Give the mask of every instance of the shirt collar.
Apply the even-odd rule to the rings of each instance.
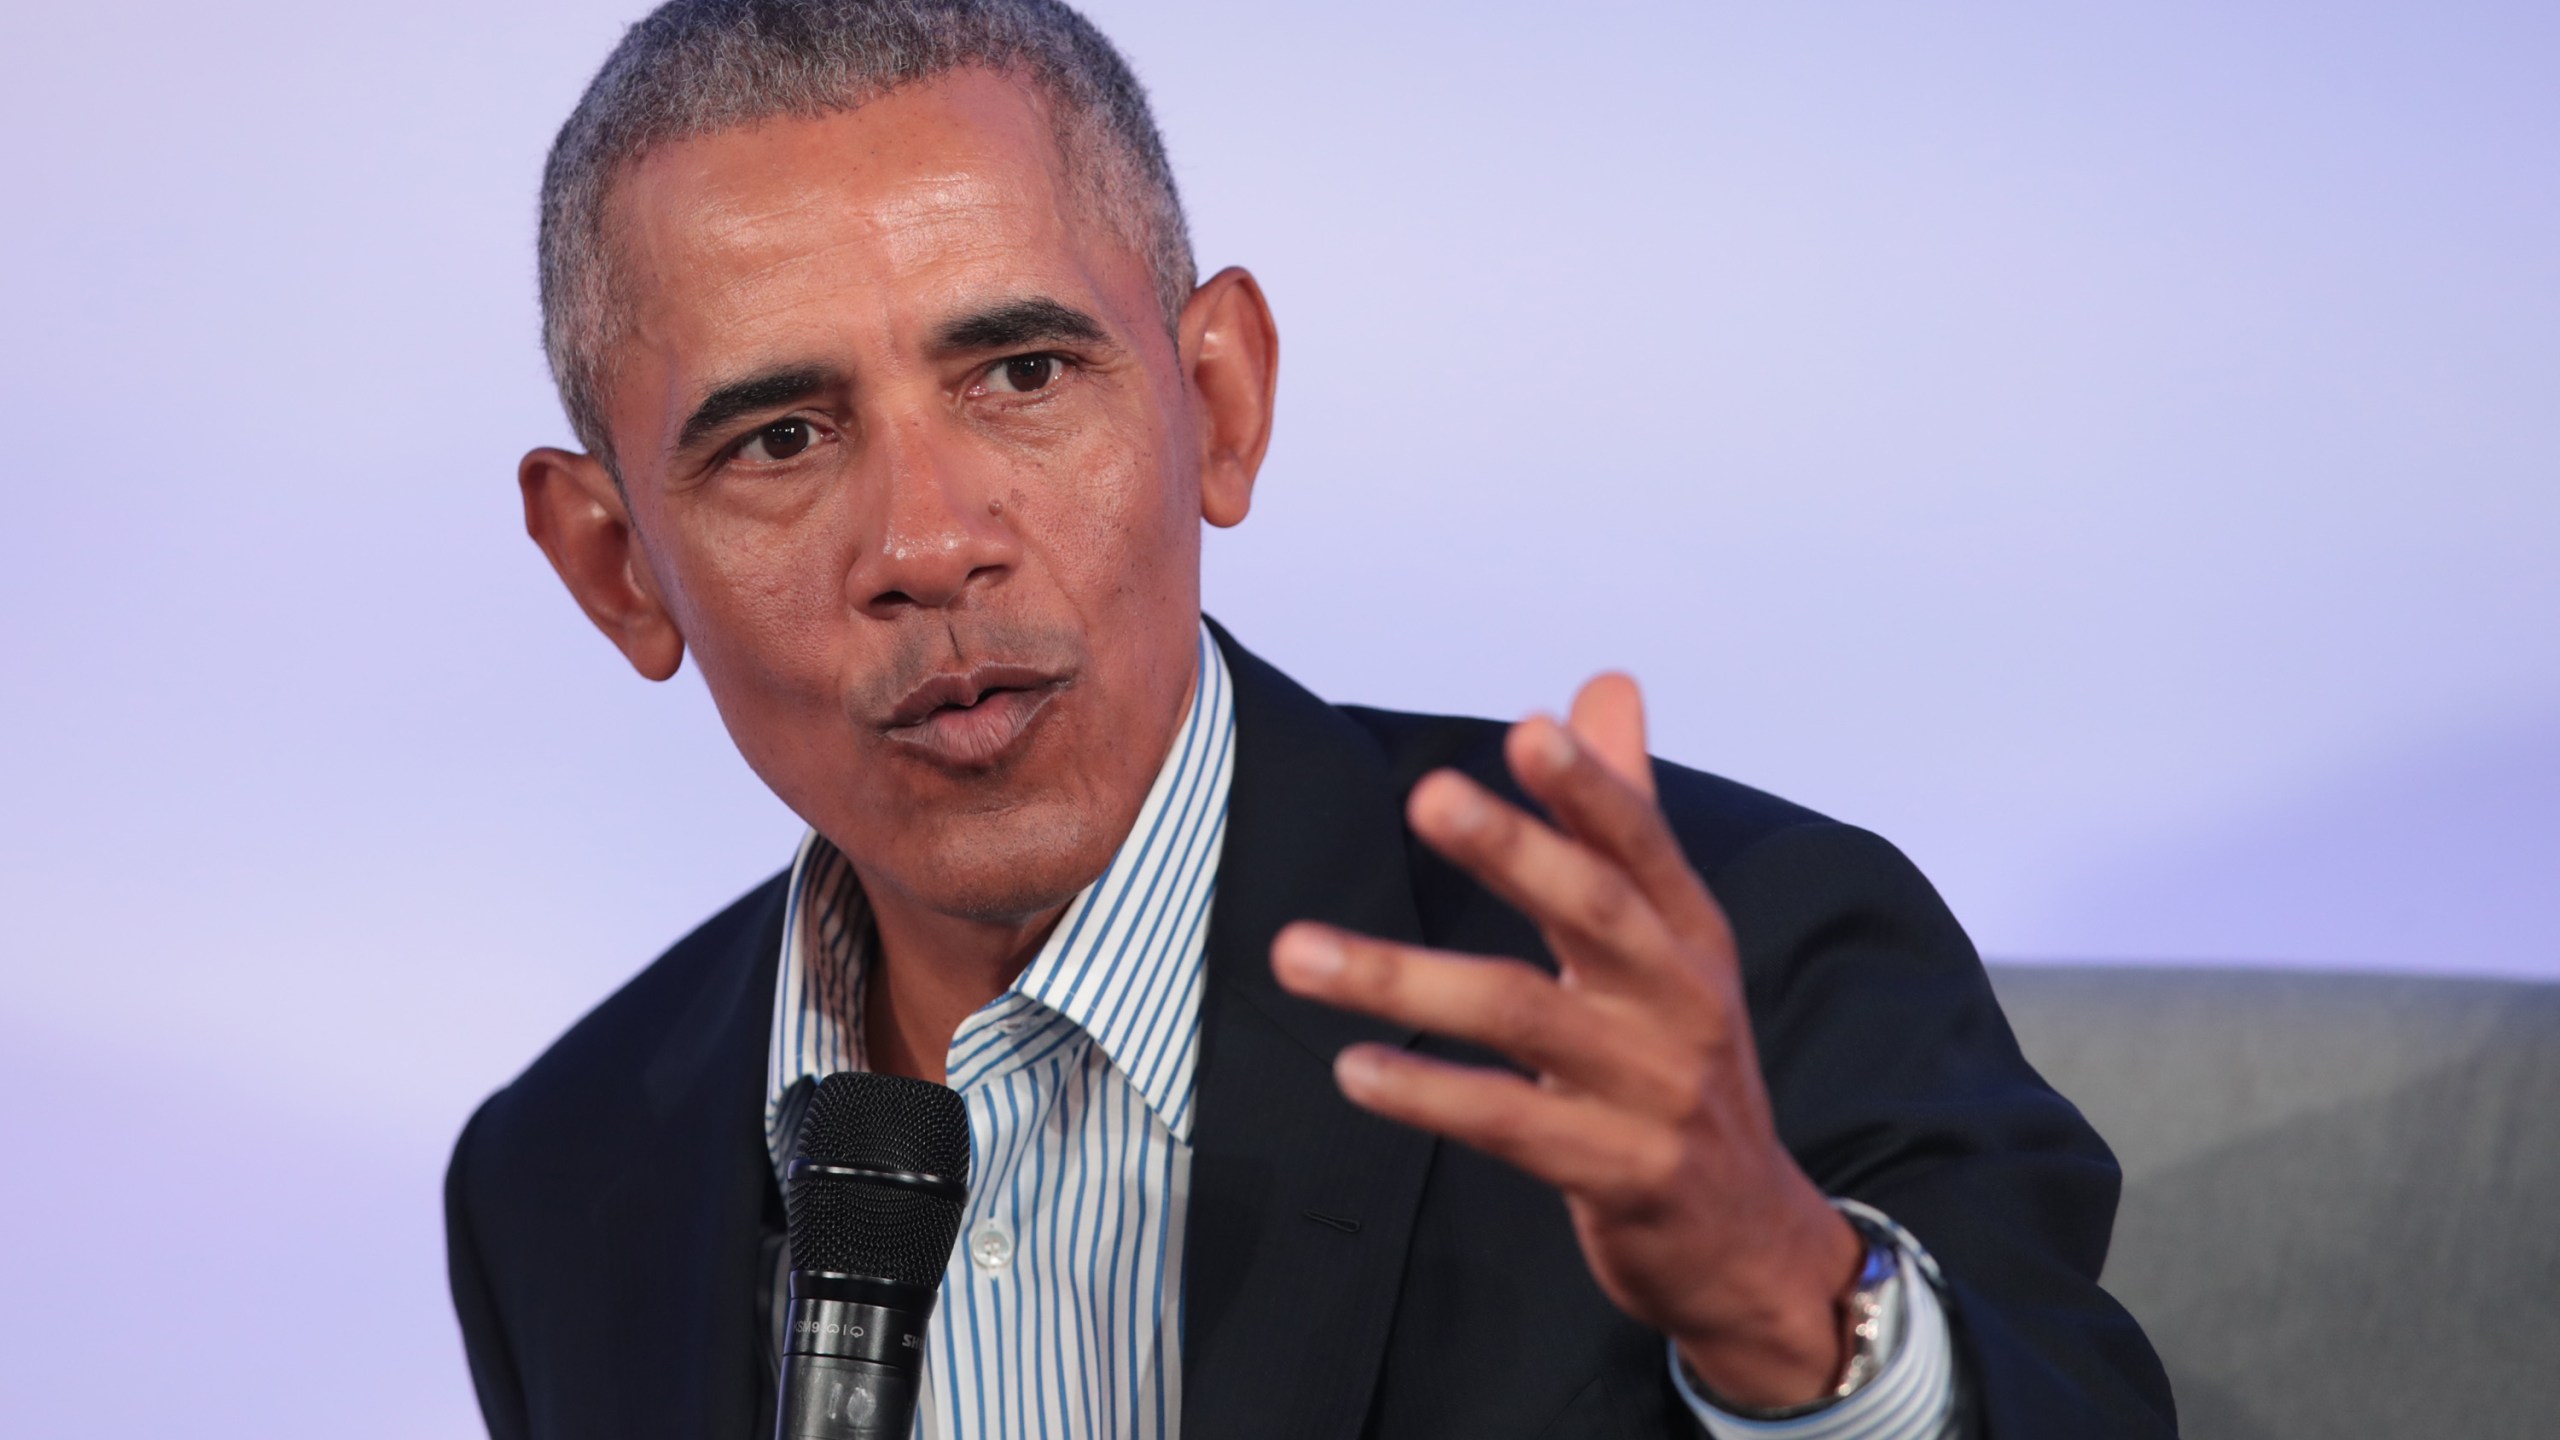
[[[1089,1037],[1171,1133],[1187,1143],[1192,1107],[1207,924],[1222,847],[1233,768],[1234,713],[1231,682],[1223,655],[1204,625],[1200,630],[1193,700],[1127,837],[1100,876],[1070,902],[1040,951],[1011,988],[961,1025],[948,1058],[950,1084],[959,1089],[1056,1045],[1009,1019],[1053,1013]],[[855,872],[833,845],[812,830],[801,843],[790,882],[769,1052],[767,1134],[778,1162],[786,1158],[797,1116],[788,1099],[800,1078],[866,1067],[861,1047],[864,961],[875,938]]]

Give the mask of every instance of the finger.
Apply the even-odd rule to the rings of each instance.
[[[1615,774],[1649,802],[1655,797],[1641,692],[1634,678],[1621,672],[1606,672],[1587,682],[1576,695],[1569,712],[1567,728]]]
[[[1677,947],[1672,928],[1622,866],[1496,796],[1468,777],[1446,769],[1423,777],[1408,800],[1408,817],[1419,837],[1541,926],[1563,956],[1580,967],[1637,973],[1669,962]]]
[[[1336,1057],[1336,1081],[1349,1099],[1373,1113],[1465,1143],[1503,1160],[1561,1190],[1610,1208],[1653,1202],[1669,1192],[1678,1175],[1679,1147],[1677,1133],[1591,1097],[1559,1093],[1511,1073],[1454,1064],[1377,1045],[1354,1045]]]
[[[1722,912],[1689,861],[1650,792],[1632,787],[1614,767],[1571,731],[1542,715],[1515,724],[1505,743],[1506,759],[1523,788],[1549,810],[1565,831],[1619,867],[1674,932],[1730,944]]]
[[[1274,973],[1296,994],[1496,1050],[1527,1068],[1652,1116],[1674,1118],[1692,1106],[1703,1078],[1694,1050],[1674,1043],[1644,1015],[1561,985],[1551,976],[1517,960],[1456,955],[1300,922],[1283,930],[1273,944]]]

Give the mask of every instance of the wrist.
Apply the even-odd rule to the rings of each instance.
[[[1869,1248],[1865,1238],[1829,1202],[1816,1198],[1816,1211],[1797,1227],[1793,1243],[1760,1248],[1758,1274],[1739,1289],[1744,1301],[1711,1323],[1671,1335],[1675,1352],[1698,1386],[1739,1411],[1780,1409],[1822,1402],[1839,1386],[1856,1348],[1850,1306],[1864,1276]]]
[[[1686,1351],[1675,1341],[1674,1354],[1693,1401],[1738,1418],[1759,1421],[1793,1420],[1819,1412],[1859,1392],[1884,1371],[1900,1344],[1910,1283],[1926,1288],[1928,1279],[1906,1276],[1908,1266],[1902,1248],[1909,1238],[1884,1217],[1853,1201],[1834,1202],[1852,1226],[1861,1248],[1858,1274],[1833,1304],[1833,1332],[1838,1342],[1833,1377],[1814,1393],[1779,1402],[1722,1388],[1698,1370]]]

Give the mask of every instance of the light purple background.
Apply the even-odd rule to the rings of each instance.
[[[1626,664],[1649,682],[1660,750],[1873,826],[1908,848],[1995,957],[2316,963],[2560,976],[2560,164],[2560,12],[2536,3],[1711,6],[1651,3],[1222,6],[1116,0],[1093,8],[1154,89],[1207,263],[1255,266],[1286,335],[1281,429],[1252,522],[1210,542],[1210,605],[1251,644],[1330,697],[1500,714],[1559,703],[1588,671]],[[0,719],[0,1431],[11,1435],[468,1436],[477,1426],[443,1297],[436,1178],[466,1110],[664,943],[786,859],[797,827],[736,760],[695,680],[648,688],[585,626],[518,529],[511,466],[526,445],[564,438],[534,344],[530,212],[542,149],[633,7],[577,3],[37,5],[0,13],[0,330],[5,628]]]

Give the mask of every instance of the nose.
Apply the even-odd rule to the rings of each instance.
[[[887,427],[873,447],[863,489],[870,491],[876,520],[847,577],[849,601],[860,611],[875,618],[892,618],[903,609],[943,609],[1001,580],[1020,560],[1019,542],[1010,520],[1002,514],[998,489],[925,420]]]

